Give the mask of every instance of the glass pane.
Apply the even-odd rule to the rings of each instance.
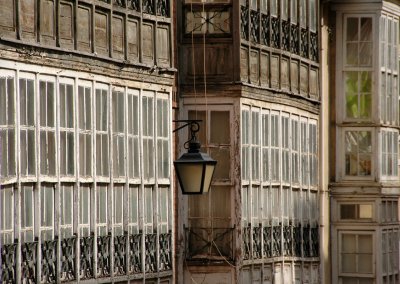
[[[220,144],[230,144],[230,113],[227,111],[211,111],[211,119],[210,128],[211,126],[210,141],[211,143]],[[203,124],[205,123],[204,121]]]
[[[342,254],[341,257],[341,262],[342,268],[341,272],[346,273],[355,273],[357,272],[356,263],[356,255],[354,254]]]
[[[214,175],[214,179],[229,179],[230,177],[230,168],[231,170],[230,161],[230,148],[211,148],[210,151],[210,155],[214,160],[218,161],[216,166],[215,169]]]
[[[346,41],[358,41],[358,32],[359,24],[358,26],[359,20],[358,18],[349,18],[348,17],[347,22]]]
[[[356,235],[350,234],[343,234],[342,237],[342,247],[341,249],[342,253],[356,253],[357,246],[356,245]]]
[[[51,186],[43,186],[42,184],[41,191],[41,226],[44,227],[51,227],[53,224],[53,218],[54,210],[53,206],[54,202],[54,194],[53,187]]]
[[[358,48],[358,43],[346,43],[346,62],[348,65],[357,66],[358,64],[359,53]]]
[[[129,208],[130,218],[129,223],[137,223],[138,221],[138,187],[134,186],[132,186],[128,189],[130,190],[129,195]]]
[[[363,41],[372,41],[372,18],[361,18],[360,36],[360,40]]]
[[[114,186],[114,222],[117,223],[122,223],[123,219],[123,186]]]

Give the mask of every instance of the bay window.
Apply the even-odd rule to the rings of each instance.
[[[370,176],[372,172],[372,135],[371,131],[363,130],[346,130],[345,133],[345,174],[348,176]]]

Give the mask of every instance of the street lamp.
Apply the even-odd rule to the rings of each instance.
[[[178,160],[174,161],[175,170],[177,175],[182,192],[182,194],[200,194],[207,193],[209,190],[215,168],[217,161],[213,160],[208,154],[199,151],[201,144],[197,139],[196,134],[200,130],[199,122],[202,120],[177,120],[176,122],[182,122],[186,123],[173,131],[175,132],[187,126],[190,126],[191,139],[184,143],[188,152],[182,155]]]

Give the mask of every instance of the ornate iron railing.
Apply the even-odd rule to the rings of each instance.
[[[299,26],[297,25],[291,24],[290,29],[290,49],[292,53],[299,55]]]
[[[243,228],[243,259],[247,260],[250,259],[251,253],[251,227],[249,226]]]
[[[248,16],[249,9],[248,5],[244,6],[241,6],[241,14],[240,12],[241,20],[241,27],[240,25],[241,37],[245,40],[249,40],[249,14]]]
[[[128,8],[138,11],[140,10],[140,4],[139,0],[128,0],[127,4],[128,3],[127,7],[128,5]]]
[[[284,256],[292,256],[292,245],[293,241],[292,234],[292,226],[290,225],[287,225],[283,226],[283,250]]]
[[[117,275],[125,275],[127,271],[126,266],[127,262],[126,261],[126,253],[127,241],[128,237],[126,232],[124,235],[116,236],[114,238],[114,274]]]
[[[293,227],[293,252],[294,256],[299,257],[303,256],[302,255],[302,237],[301,235],[302,229],[300,224],[297,224],[299,225]]]
[[[16,283],[16,260],[17,256],[16,254],[17,248],[17,244],[15,241],[15,243],[3,245],[1,247],[1,272],[0,270],[1,276],[1,283]]]
[[[263,228],[263,257],[267,257],[268,258],[272,257],[272,228],[271,226],[267,226]]]
[[[157,234],[153,233],[155,234],[146,234],[145,237],[145,271],[146,273],[153,272],[157,272]]]
[[[318,257],[319,255],[319,230],[318,226],[311,228],[311,257]]]
[[[253,227],[252,233],[253,231],[253,236],[252,245],[253,243],[252,249],[252,253],[253,259],[258,259],[262,258],[262,226],[260,225],[261,226]]]
[[[44,241],[41,245],[41,283],[52,283],[56,282],[57,278],[57,247],[58,241],[57,237],[53,240]]]
[[[107,234],[109,235],[99,236],[97,238],[97,276],[100,277],[105,277],[110,275],[110,254],[111,238],[111,234]]]
[[[282,250],[281,231],[281,225],[277,226],[273,226],[272,231],[272,256],[274,257],[281,256],[282,254]]]
[[[310,251],[310,225],[307,225],[303,227],[303,257],[309,257],[311,256]]]
[[[279,18],[275,17],[271,17],[271,47],[278,48],[280,48],[280,35],[279,22]]]
[[[157,3],[157,14],[158,16],[169,17],[169,1],[165,0],[158,0]]]
[[[314,32],[310,32],[310,59],[316,62],[318,62],[319,57],[318,50],[318,34]]]
[[[265,45],[269,46],[270,42],[270,30],[269,25],[270,23],[270,19],[269,15],[262,14],[261,17],[261,43]]]
[[[145,13],[149,14],[154,15],[154,0],[142,0],[142,11]]]
[[[290,51],[290,34],[291,36],[290,29],[290,25],[289,21],[282,20],[281,29],[282,29],[281,32],[282,38],[281,36],[282,49],[287,50],[285,51]]]
[[[216,257],[222,257],[228,260],[233,261],[234,257],[233,246],[233,228],[195,228],[185,228],[186,234],[186,245],[187,243],[186,254],[187,252],[186,258],[190,260],[203,259],[211,256]]]
[[[142,264],[142,234],[136,234],[134,235],[129,235],[129,273],[140,273],[143,271]]]
[[[171,270],[172,268],[172,261],[171,240],[171,232],[167,233],[164,233],[159,235],[159,271]]]
[[[251,10],[250,13],[250,40],[256,43],[259,43],[259,39],[260,21],[260,13],[257,11]]]
[[[301,30],[301,38],[300,51],[300,55],[305,58],[308,58],[308,51],[309,47],[308,38],[308,30],[303,28]]]
[[[94,277],[93,265],[94,261],[93,257],[94,257],[93,249],[94,247],[94,235],[90,235],[92,236],[82,237],[80,239],[80,262],[79,275],[80,279],[89,279]]]
[[[35,283],[36,281],[37,273],[36,269],[37,257],[37,249],[38,243],[37,238],[34,242],[24,243],[21,244],[21,274],[22,282],[25,283]]]
[[[60,277],[61,281],[72,281],[76,279],[76,271],[75,267],[76,257],[75,250],[76,240],[77,240],[76,236],[71,236],[73,237],[61,239],[61,273]]]

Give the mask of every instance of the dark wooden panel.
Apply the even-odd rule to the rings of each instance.
[[[149,64],[154,63],[154,40],[153,29],[153,25],[149,23],[144,23],[142,26],[142,37],[143,41],[142,44],[142,48],[143,62]]]
[[[137,21],[132,20],[128,20],[127,23],[127,54],[128,60],[133,61],[138,61],[139,50],[138,43],[138,25]]]
[[[308,95],[308,67],[305,65],[301,65],[300,70],[300,89],[301,95],[306,96]]]
[[[7,34],[10,32],[15,32],[16,28],[15,19],[15,1],[13,0],[0,0],[0,7],[1,5],[0,14],[0,35]]]
[[[249,78],[248,77],[249,68],[248,55],[248,49],[242,47],[240,51],[240,66],[241,70],[240,71],[241,77],[241,81],[247,82]]]
[[[112,37],[113,57],[116,58],[123,59],[124,57],[124,22],[122,17],[119,17],[113,16],[112,21]]]
[[[193,78],[194,75],[200,78],[204,76],[204,62],[205,64],[205,71],[208,82],[213,81],[222,81],[231,80],[232,76],[232,58],[230,45],[224,45],[206,45],[205,48],[201,45],[195,46],[194,50],[190,48],[182,55],[184,64],[181,67],[188,76],[189,78]],[[205,57],[203,56],[205,50]]]
[[[265,87],[268,87],[269,85],[269,54],[263,53],[261,53],[260,60],[260,77],[261,85]]]
[[[289,90],[289,59],[284,57],[282,57],[281,64],[281,88],[284,90]]]
[[[254,50],[251,50],[250,53],[250,80],[252,84],[257,85],[259,84],[259,60],[258,51]]]
[[[73,24],[73,7],[71,3],[65,3],[61,2],[60,5],[59,31],[60,38],[60,42],[61,46],[66,47],[72,47],[73,41],[74,41]]]
[[[91,50],[91,12],[90,8],[81,6],[79,8],[78,6],[77,25],[77,40],[78,50],[90,52]]]
[[[104,13],[97,11],[95,13],[95,50],[98,54],[107,55],[108,55],[109,51],[109,42],[108,35],[109,37],[108,28],[108,15]]]
[[[20,21],[20,25],[22,34],[22,38],[28,40],[36,41],[36,30],[37,32],[36,23],[36,1],[34,0],[21,0],[20,4],[21,4],[20,12],[19,17]]]
[[[272,55],[271,58],[271,87],[274,88],[279,88],[279,77],[280,71],[279,60],[279,56],[275,55]]]
[[[291,75],[290,79],[291,83],[291,91],[298,94],[299,92],[299,62],[297,61],[291,61]]]
[[[318,93],[319,88],[318,79],[318,71],[315,69],[311,69],[310,72],[310,96],[314,98],[318,98],[319,96],[319,91]]]
[[[53,0],[43,0],[41,1],[40,12],[40,26],[41,42],[45,43],[46,44],[54,44],[55,42],[55,30],[56,32],[55,23],[55,17],[56,19],[55,12],[55,4]]]
[[[157,59],[157,63],[165,66],[169,66],[170,64],[170,44],[169,31],[169,27],[167,26],[159,26],[157,29],[157,54],[158,58]]]

